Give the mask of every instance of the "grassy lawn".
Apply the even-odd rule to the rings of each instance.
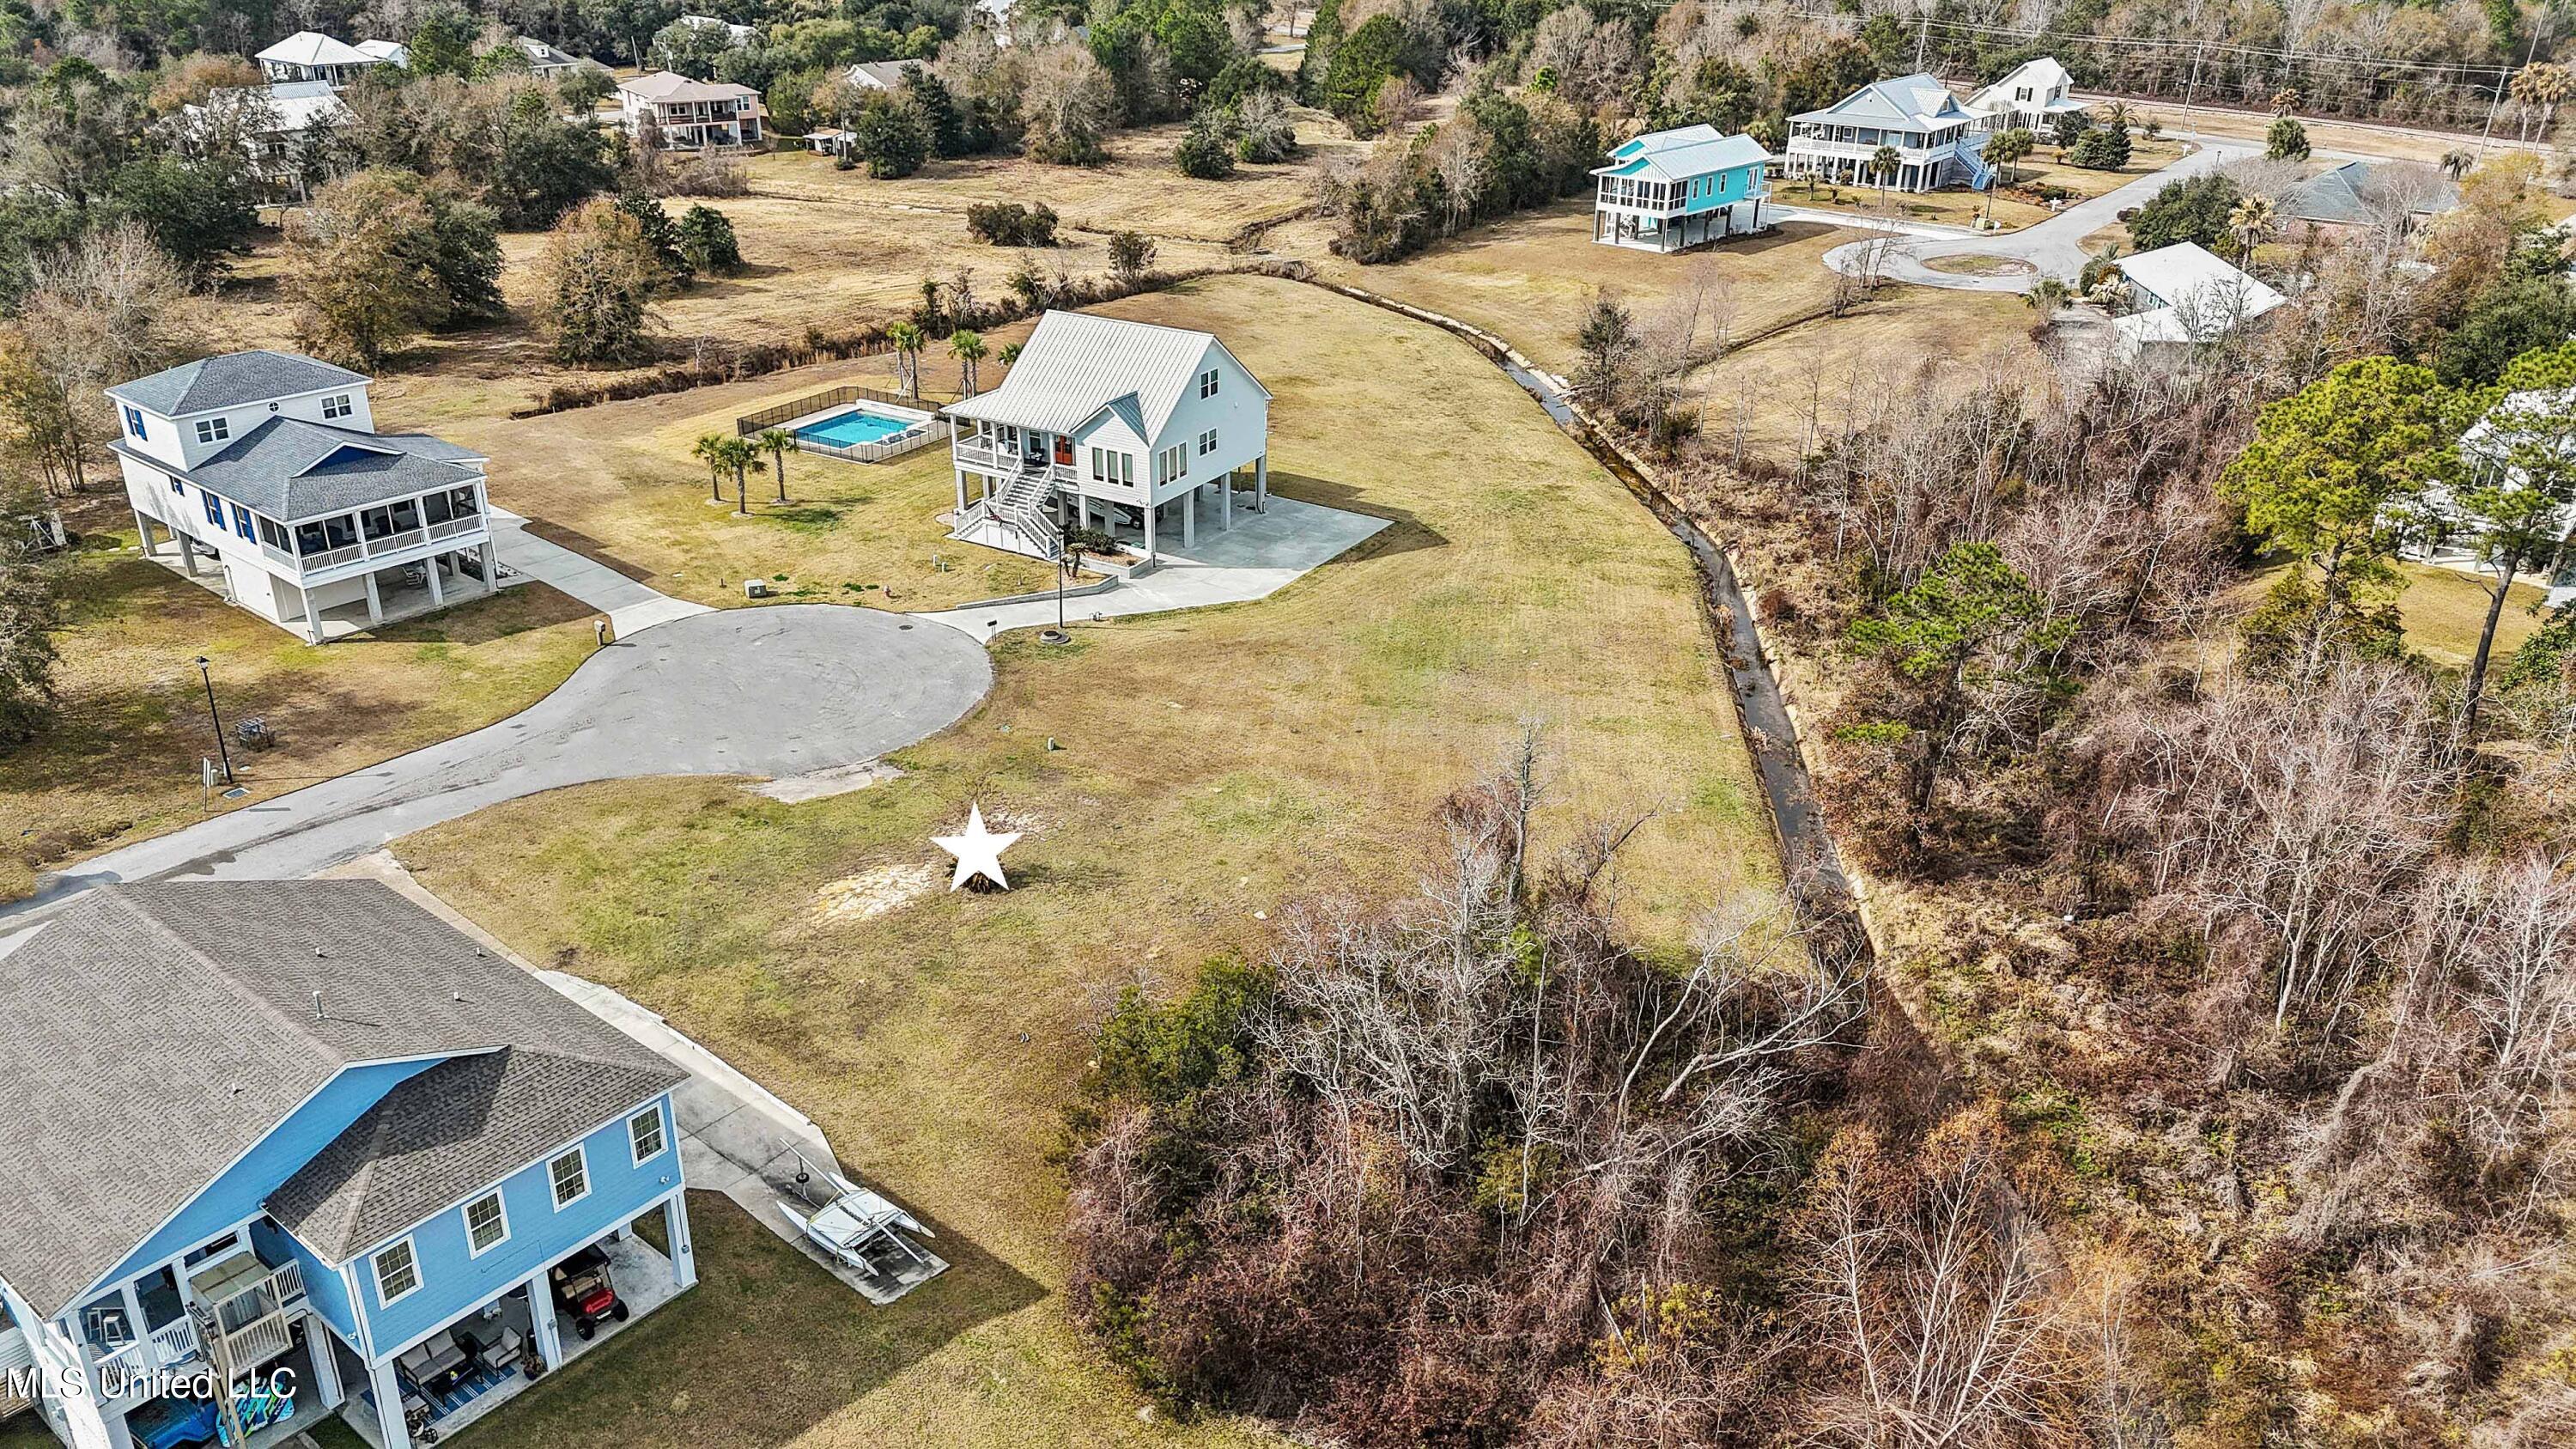
[[[2398,603],[2408,645],[2438,663],[2465,668],[2472,660],[2490,601],[2485,578],[2431,565],[2403,564],[2398,567],[2408,584]],[[2500,665],[2538,626],[2541,618],[2533,613],[2547,592],[2535,584],[2518,582],[2509,590],[2505,609],[2498,621],[2493,661]]]
[[[1217,330],[1273,390],[1273,481],[1286,495],[1393,518],[1364,548],[1257,604],[1079,628],[1070,648],[1005,641],[992,697],[953,730],[898,755],[904,777],[849,795],[787,806],[715,780],[610,783],[519,802],[409,838],[396,848],[426,883],[530,956],[617,986],[814,1115],[852,1164],[932,1219],[958,1269],[922,1296],[866,1318],[872,1368],[845,1369],[832,1325],[806,1328],[792,1298],[752,1306],[795,1336],[790,1404],[725,1407],[714,1431],[639,1403],[690,1389],[637,1364],[635,1402],[605,1386],[547,1423],[616,1424],[624,1441],[648,1447],[733,1435],[759,1443],[1091,1444],[1140,1435],[1134,1400],[1093,1367],[1061,1304],[1061,1178],[1050,1157],[1097,1009],[1123,983],[1168,987],[1212,953],[1262,950],[1290,898],[1405,890],[1439,845],[1426,813],[1472,769],[1493,761],[1531,715],[1549,721],[1554,778],[1540,843],[1552,851],[1579,821],[1652,809],[1616,884],[1641,933],[1676,944],[1705,907],[1777,888],[1768,829],[1685,557],[1653,519],[1471,348],[1437,330],[1291,283],[1236,277],[1116,305],[1116,314]],[[962,818],[969,801],[1026,838],[1009,859],[1018,890],[1004,897],[887,888],[938,863],[925,836]],[[896,903],[878,915],[846,908],[869,890]]]
[[[2067,164],[2058,148],[2045,143],[2010,168],[2011,183],[1998,189],[1989,208],[1987,196],[1961,186],[1924,193],[1882,192],[1876,185],[1783,180],[1774,184],[1773,195],[1778,201],[1796,206],[1841,209],[1868,217],[1888,210],[1901,219],[1965,226],[1990,213],[2001,230],[2018,230],[2056,214],[2037,198],[2037,186],[2054,185],[2072,193],[2068,204],[2098,196],[2169,166],[2186,152],[2184,144],[2164,139],[2151,140],[2133,135],[2131,161],[2115,171],[2085,168]]]
[[[248,798],[214,807],[233,809],[471,730],[523,708],[558,684],[593,648],[588,610],[538,583],[318,648],[133,553],[130,514],[101,506],[73,519],[92,539],[69,564],[66,630],[58,636],[60,707],[53,727],[32,741],[0,753],[0,817],[10,822],[8,854],[0,857],[0,900],[31,892],[37,873],[201,819],[199,760],[216,752],[195,657],[208,656],[225,722],[264,717],[281,741],[271,752],[234,755]]]
[[[1272,233],[1272,245],[1313,259],[1320,275],[1473,323],[1501,335],[1549,371],[1567,372],[1577,359],[1576,336],[1597,293],[1608,292],[1621,298],[1642,322],[1687,292],[1703,274],[1717,283],[1734,310],[1731,335],[1747,336],[1824,306],[1832,289],[1822,255],[1856,235],[1844,229],[1801,222],[1683,254],[1663,255],[1594,243],[1591,198],[1577,197],[1482,227],[1392,265],[1361,266],[1328,255],[1322,222],[1301,222]]]
[[[1832,436],[1890,406],[1917,406],[1921,398],[1945,396],[1978,379],[2001,374],[2044,389],[2052,375],[2029,331],[2038,318],[2016,295],[1889,284],[1853,313],[1800,325],[1720,358],[1692,374],[1689,387],[1703,397],[1702,430],[1711,438],[1732,438],[1740,421],[1747,455],[1786,466],[1821,435]]]
[[[1351,140],[1345,127],[1324,112],[1301,109],[1295,113],[1302,153],[1276,165],[1243,164],[1226,180],[1184,178],[1174,167],[1171,156],[1187,125],[1174,123],[1113,133],[1104,143],[1109,156],[1101,167],[1048,166],[1015,156],[973,157],[931,162],[910,178],[871,180],[863,169],[839,170],[830,158],[802,152],[781,152],[753,158],[751,174],[756,193],[826,202],[838,208],[908,208],[910,226],[918,233],[926,212],[953,214],[959,231],[968,205],[996,201],[1047,204],[1059,214],[1062,226],[1091,234],[1134,229],[1170,243],[1193,241],[1223,245],[1250,227],[1290,216],[1312,204],[1315,176],[1326,159],[1338,154],[1366,154],[1367,144]],[[1101,245],[1097,235],[1079,239],[1086,248]]]
[[[749,479],[750,518],[735,515],[729,475],[722,504],[711,503],[708,470],[688,450],[705,433],[732,435],[737,415],[849,382],[892,390],[891,358],[877,357],[816,366],[745,382],[519,419],[462,417],[444,426],[445,435],[488,455],[492,496],[500,505],[539,521],[539,532],[676,595],[714,605],[741,604],[744,577],[770,578],[780,595],[817,602],[863,603],[902,610],[933,609],[1047,587],[1053,574],[1042,562],[950,542],[937,516],[955,505],[945,441],[887,463],[848,462],[797,452],[784,461],[789,503],[779,504],[775,474]],[[941,355],[925,359],[926,394],[935,399],[956,396],[955,365]],[[1026,337],[1032,323],[996,331],[992,346]],[[988,359],[982,371],[985,387],[997,384],[1003,369]]]

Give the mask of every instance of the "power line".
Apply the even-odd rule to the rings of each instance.
[[[2475,77],[2481,87],[2507,81],[2525,67],[2461,62],[2435,62],[2252,46],[2239,43],[2168,37],[2114,35],[2048,30],[2027,30],[1961,21],[1930,19],[1927,14],[1919,23],[1952,34],[2003,38],[2023,42],[2054,40],[2070,44],[2232,56],[2312,66],[2336,66],[2377,71],[2416,71],[2466,80]],[[1828,12],[1793,10],[1793,14],[1812,21],[1841,22],[1851,17]]]

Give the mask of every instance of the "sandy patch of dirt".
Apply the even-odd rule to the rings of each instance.
[[[826,884],[815,895],[814,912],[821,919],[837,922],[861,921],[879,918],[930,892],[937,885],[943,868],[922,862],[879,866]]]

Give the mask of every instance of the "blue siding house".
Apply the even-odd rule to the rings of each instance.
[[[160,883],[100,888],[43,924],[0,940],[1,1147],[14,1167],[0,1182],[0,1367],[26,1367],[43,1418],[74,1449],[170,1445],[215,1437],[258,1449],[337,1409],[377,1449],[407,1449],[428,1431],[451,1432],[696,1281],[672,1095],[684,1072],[377,882],[325,882]],[[666,1253],[632,1231],[657,1215]]]
[[[1723,135],[1711,126],[1700,124],[1640,135],[1613,149],[1606,165],[1597,169],[1595,242],[1665,252],[1762,230],[1770,153],[1748,135]]]

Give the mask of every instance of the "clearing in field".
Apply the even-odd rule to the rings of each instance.
[[[0,818],[11,822],[9,853],[0,859],[0,901],[31,893],[38,873],[202,819],[201,760],[218,754],[196,658],[206,656],[226,728],[254,715],[266,721],[279,743],[254,755],[232,745],[244,799],[211,801],[216,811],[238,808],[482,726],[533,703],[566,677],[593,648],[588,609],[539,583],[317,647],[139,556],[122,497],[87,508],[72,520],[90,539],[69,561],[56,722],[38,738],[0,753]]]
[[[1800,221],[1687,253],[1663,255],[1594,243],[1591,199],[1583,196],[1495,222],[1397,263],[1362,267],[1327,254],[1321,223],[1300,223],[1274,233],[1274,244],[1315,259],[1319,275],[1474,324],[1504,338],[1550,372],[1569,373],[1577,362],[1577,334],[1597,294],[1616,295],[1642,321],[1687,293],[1703,275],[1718,284],[1712,300],[1732,309],[1728,335],[1742,339],[1823,310],[1832,296],[1832,276],[1821,260],[1827,251],[1855,238],[1849,230]]]
[[[854,793],[786,805],[724,781],[626,782],[521,802],[402,841],[397,851],[426,883],[529,956],[624,990],[815,1116],[857,1171],[927,1216],[956,1269],[855,1327],[873,1346],[856,1362],[840,1345],[854,1308],[780,1292],[695,1348],[691,1377],[718,1386],[788,1372],[796,1403],[741,1432],[741,1442],[823,1445],[1227,1442],[1241,1426],[1142,1427],[1134,1398],[1069,1327],[1062,1302],[1061,1177],[1049,1160],[1098,1009],[1125,983],[1168,988],[1213,953],[1260,953],[1290,901],[1324,892],[1396,893],[1439,841],[1429,812],[1540,717],[1554,766],[1540,847],[1550,853],[1582,822],[1650,812],[1612,886],[1645,936],[1677,950],[1704,908],[1776,892],[1771,838],[1687,557],[1644,509],[1472,348],[1440,331],[1292,282],[1228,277],[1103,309],[1121,316],[1216,331],[1272,390],[1272,482],[1285,495],[1391,519],[1373,541],[1260,603],[1082,627],[1065,648],[1006,638],[992,697],[953,730],[898,755],[905,774]],[[854,883],[894,880],[978,802],[995,830],[1022,830],[1008,896],[893,892],[887,909],[845,910]],[[703,1441],[687,1416],[625,1412],[623,1383],[494,1427],[495,1441],[541,1443],[547,1426],[614,1421],[639,1449]]]

